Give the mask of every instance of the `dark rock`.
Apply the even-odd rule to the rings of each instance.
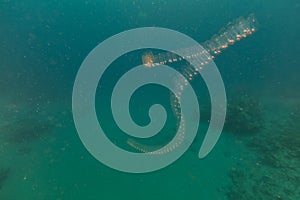
[[[0,169],[0,191],[2,187],[4,182],[5,182],[6,179],[7,181],[8,175],[9,177],[10,169],[8,168],[4,168]]]
[[[8,131],[8,139],[11,143],[22,144],[26,144],[38,139],[52,132],[54,126],[48,122],[45,122],[34,119],[27,119],[16,122],[16,123],[11,125]]]
[[[228,106],[226,120],[224,128],[229,132],[237,134],[246,134],[259,132],[264,126],[263,125],[264,120],[263,119],[263,114],[261,106],[258,100],[254,98],[247,95],[238,95],[234,98],[228,100]]]

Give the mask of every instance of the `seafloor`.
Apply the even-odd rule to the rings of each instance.
[[[228,114],[224,132],[214,151],[204,160],[196,159],[198,149],[200,141],[196,141],[183,157],[170,166],[160,171],[144,175],[125,174],[109,169],[96,161],[87,153],[78,138],[68,106],[61,103],[57,104],[51,103],[40,106],[39,111],[34,110],[31,105],[11,99],[1,100],[0,131],[0,155],[1,159],[0,170],[0,199],[80,199],[93,199],[104,198],[117,199],[121,198],[125,199],[133,197],[147,199],[151,199],[155,197],[181,199],[187,196],[191,199],[266,200],[282,199],[289,200],[300,199],[300,123],[300,102],[296,101],[270,98],[259,99],[252,96],[239,94],[237,98],[229,99]],[[122,188],[120,193],[110,193],[115,188]],[[167,179],[173,179],[172,183]]]

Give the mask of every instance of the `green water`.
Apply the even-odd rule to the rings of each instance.
[[[281,199],[300,200],[300,126],[299,71],[300,60],[298,55],[300,44],[298,37],[300,28],[298,24],[300,3],[296,0],[284,1],[203,1],[30,1],[19,1],[1,0],[0,5],[0,145],[0,200],[35,199],[51,200],[80,199],[190,199],[219,200]],[[254,12],[259,22],[259,28],[257,33],[224,51],[215,61],[222,76],[227,93],[228,109],[224,131],[212,152],[203,159],[198,159],[198,153],[209,123],[210,109],[210,101],[205,83],[198,76],[192,83],[200,104],[201,121],[195,140],[188,150],[175,162],[163,169],[145,174],[133,174],[121,172],[110,168],[98,161],[89,153],[80,140],[75,127],[72,114],[72,89],[77,72],[83,60],[96,45],[113,35],[129,29],[150,26],[170,28],[181,32],[191,37],[200,43],[210,38],[229,22],[241,16],[245,17]],[[129,64],[140,62],[140,52],[133,52],[111,65],[98,88],[96,98],[96,108],[100,124],[110,133],[109,138],[117,145],[133,151],[137,151],[126,143],[128,136],[117,127],[113,120],[110,108],[110,94],[118,78],[133,66]],[[130,105],[131,116],[138,124],[145,125],[149,120],[147,114],[149,106],[154,103],[160,103],[165,106],[168,114],[168,120],[161,134],[170,137],[175,133],[177,123],[169,101],[169,91],[156,85],[151,85],[136,91]],[[147,144],[164,144],[166,137],[158,137]],[[171,65],[180,68],[180,63]]]

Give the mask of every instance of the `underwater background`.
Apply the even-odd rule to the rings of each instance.
[[[300,2],[296,0],[275,1],[249,0],[208,0],[188,1],[178,0],[144,1],[106,0],[38,1],[30,0],[26,1],[0,0],[0,7],[0,196],[0,200],[27,199],[59,200],[70,199],[165,199],[246,200],[255,199],[272,200],[277,199],[300,200],[300,38]],[[81,64],[90,51],[102,41],[122,31],[140,27],[163,27],[181,32],[201,43],[209,39],[228,23],[241,16],[247,17],[250,13],[254,13],[259,23],[258,31],[254,34],[223,52],[215,60],[224,82],[227,94],[228,108],[224,130],[218,142],[211,153],[204,159],[198,159],[197,155],[207,128],[210,112],[209,97],[201,77],[193,82],[198,98],[203,100],[200,105],[201,115],[200,127],[193,143],[183,156],[166,168],[146,174],[133,174],[116,171],[104,165],[91,156],[81,142],[75,127],[72,114],[72,91],[75,78]],[[110,94],[119,77],[132,67],[131,63],[141,62],[140,52],[132,52],[113,63],[101,81],[102,85],[96,96],[96,107],[100,123],[110,134],[110,139],[120,146],[130,149],[126,142],[126,136],[115,124],[110,109]],[[139,89],[134,95],[130,107],[133,119],[139,124],[148,124],[147,112],[150,105],[158,102],[165,106],[168,113],[168,120],[163,130],[164,134],[172,134],[176,128],[176,121],[169,103],[169,91],[156,85],[150,85]]]

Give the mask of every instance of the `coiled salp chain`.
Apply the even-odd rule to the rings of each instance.
[[[184,141],[185,133],[185,118],[180,114],[181,104],[181,95],[189,84],[187,80],[193,80],[203,69],[207,65],[218,55],[223,51],[229,47],[253,34],[257,31],[257,21],[254,14],[250,14],[247,18],[241,17],[232,22],[228,23],[228,25],[220,30],[218,34],[214,35],[211,39],[202,44],[203,48],[202,49],[197,46],[176,50],[185,56],[177,56],[177,54],[168,52],[155,55],[151,52],[148,52],[142,56],[142,62],[147,68],[157,67],[171,63],[182,61],[186,59],[193,62],[189,65],[185,65],[179,69],[180,73],[187,79],[183,80],[173,79],[177,94],[170,93],[170,101],[172,108],[172,110],[178,121],[182,121],[178,128],[178,132],[180,137],[171,144],[170,145],[171,148],[164,148],[163,151],[153,151],[159,147],[157,147],[143,144],[138,142],[133,139],[128,139],[127,143],[132,147],[140,152],[154,154],[152,153],[161,154],[170,153]],[[226,108],[219,108],[223,110]],[[199,155],[201,157],[200,152]]]
[[[196,137],[200,119],[199,104],[195,91],[189,83],[196,75],[200,74],[207,87],[211,101],[211,117],[208,129],[199,152],[199,158],[205,157],[212,149],[218,140],[223,128],[226,112],[226,94],[224,84],[220,73],[213,60],[214,56],[218,54],[229,45],[246,37],[255,31],[255,18],[251,15],[246,19],[239,19],[226,27],[224,31],[203,44],[205,48],[190,37],[179,32],[165,28],[147,27],[134,29],[122,32],[112,36],[99,44],[89,53],[80,66],[74,82],[72,97],[72,109],[75,126],[83,144],[92,155],[103,164],[120,171],[134,173],[144,173],[160,169],[169,165],[185,153]],[[109,138],[99,122],[103,118],[98,118],[95,107],[95,98],[99,82],[104,73],[114,60],[127,53],[141,49],[157,49],[172,53],[154,55],[150,53],[143,57],[143,64],[135,67],[123,74],[114,87],[111,97],[111,110],[116,125],[131,138],[126,142],[140,152],[128,151],[114,144]],[[150,107],[148,114],[151,121],[145,126],[141,126],[135,123],[131,117],[129,106],[131,97],[137,89],[148,84],[157,84],[169,89],[174,95],[170,97],[172,108],[178,122],[175,136],[165,145],[154,148],[134,142],[135,138],[147,139],[161,132],[167,118],[167,112],[161,104],[155,104]],[[165,64],[182,60],[189,64],[177,70]]]

